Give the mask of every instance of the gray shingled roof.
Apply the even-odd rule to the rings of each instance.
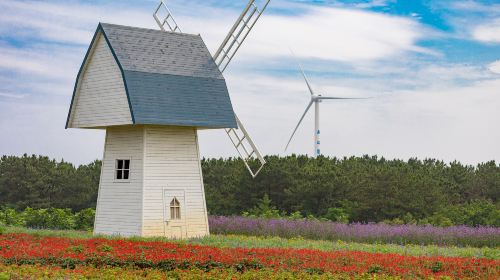
[[[225,81],[200,35],[184,34],[132,27],[101,23],[95,34],[102,32],[112,51],[122,72],[134,124],[146,124],[191,126],[213,128],[226,128],[237,127],[234,113]]]

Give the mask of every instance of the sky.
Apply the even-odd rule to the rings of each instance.
[[[320,103],[322,154],[334,157],[377,155],[391,159],[434,158],[448,162],[456,160],[471,165],[500,158],[500,1],[444,0],[349,0],[272,0],[268,8],[224,74],[235,111],[264,155],[313,154],[313,109],[308,114],[286,152],[285,145],[309,101],[308,89],[301,76],[297,62],[301,61],[315,91],[325,96],[356,97],[373,97],[365,100],[327,101]],[[85,164],[102,157],[105,131],[99,130],[64,129],[76,76],[98,22],[103,22],[158,29],[152,15],[159,1],[154,0],[88,1],[67,0],[36,1],[0,0],[0,155],[40,154],[78,164]],[[201,35],[213,54],[247,2],[242,0],[168,0],[167,4],[174,15],[183,32]],[[237,155],[223,129],[199,131],[201,155],[205,157],[231,157]]]

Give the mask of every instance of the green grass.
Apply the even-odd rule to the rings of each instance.
[[[500,247],[494,248],[485,247],[481,248],[467,247],[442,247],[431,245],[422,246],[416,245],[372,244],[358,243],[338,241],[332,242],[333,241],[310,240],[299,238],[288,239],[277,237],[261,237],[234,235],[213,235],[206,237],[187,240],[169,240],[165,238],[143,238],[133,237],[132,240],[163,241],[175,242],[183,244],[194,244],[227,248],[241,247],[250,248],[287,248],[314,249],[326,251],[339,250],[359,251],[377,253],[393,253],[405,255],[420,256],[439,256],[462,257],[471,257],[495,259],[500,259]],[[95,237],[89,232],[77,231],[37,230],[14,227],[7,227],[6,233],[26,233],[39,236],[52,236],[85,239]],[[98,236],[105,238],[120,238],[109,236]]]

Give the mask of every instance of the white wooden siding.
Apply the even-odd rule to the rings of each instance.
[[[141,236],[142,210],[143,168],[143,160],[144,152],[143,145],[144,127],[128,126],[107,128],[106,133],[106,139],[104,156],[98,196],[94,234],[100,234],[130,236]],[[115,165],[117,159],[130,159],[130,180],[126,181],[121,181],[115,180]]]
[[[99,33],[96,38],[86,64],[78,82],[68,127],[73,128],[85,128],[132,124],[132,120],[122,76],[118,65],[102,33]]]
[[[99,234],[106,234],[128,236],[165,236],[170,237],[169,225],[165,223],[165,207],[169,207],[169,202],[164,202],[165,192],[182,190],[184,197],[181,219],[186,237],[197,237],[204,236],[209,234],[205,197],[199,155],[197,132],[195,128],[163,126],[121,126],[107,128],[105,149],[98,197],[96,219],[94,233]],[[131,159],[130,181],[122,182],[115,180],[115,164],[117,159]]]
[[[166,231],[163,214],[165,205],[163,199],[163,190],[177,190],[181,189],[185,191],[185,207],[182,219],[185,220],[187,237],[196,237],[209,235],[206,207],[197,140],[197,132],[195,128],[163,126],[145,126],[145,140],[144,181],[143,202],[144,206],[143,217],[143,236],[161,236],[166,232],[168,237],[168,225]]]

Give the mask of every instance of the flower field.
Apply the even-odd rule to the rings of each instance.
[[[209,220],[211,232],[218,234],[230,234],[268,236],[277,236],[286,238],[299,237],[321,240],[342,240],[348,242],[379,243],[388,243],[405,245],[409,244],[426,245],[431,244],[443,246],[456,246],[495,247],[500,247],[500,228],[484,226],[478,227],[459,226],[445,227],[410,225],[403,225],[397,226],[382,224],[362,224],[358,223],[346,224],[324,221],[275,219],[253,218],[233,216],[229,217],[221,216],[210,216]]]
[[[96,268],[111,269],[116,266],[131,269],[178,272],[195,271],[227,271],[224,273],[239,273],[240,277],[246,273],[265,271],[269,273],[305,273],[311,275],[342,275],[348,277],[360,277],[364,275],[376,274],[388,277],[400,277],[409,279],[451,277],[449,278],[500,279],[500,260],[476,258],[425,256],[408,256],[390,253],[386,254],[354,251],[326,251],[306,249],[278,248],[224,248],[157,241],[135,241],[120,239],[105,239],[101,238],[83,239],[76,239],[57,237],[41,237],[25,234],[5,234],[0,236],[0,259],[4,266],[20,265],[27,266],[54,266],[64,269],[81,269]]]
[[[333,241],[325,240],[316,240],[306,239],[301,237],[287,238],[267,236],[259,236],[239,235],[229,234],[225,235],[219,234],[214,234],[201,238],[195,238],[187,240],[169,240],[169,242],[173,242],[181,244],[189,244],[218,247],[219,248],[284,248],[307,249],[326,251],[360,251],[372,253],[391,253],[403,255],[420,256],[476,257],[477,258],[500,259],[500,247],[441,246],[433,245],[400,244],[368,243],[347,242],[340,240]],[[67,230],[42,230],[14,227],[9,227],[7,233],[24,233],[38,236],[59,237],[75,238],[80,239],[89,239],[94,238],[91,232]],[[135,237],[128,240],[145,241],[165,241],[165,238],[139,238]],[[111,239],[120,237],[104,236],[104,238]]]
[[[89,266],[72,269],[66,269],[58,267],[35,265],[4,265],[0,264],[0,280],[9,279],[166,279],[171,280],[175,279],[192,280],[217,280],[221,279],[262,280],[347,280],[355,279],[364,280],[370,279],[387,280],[401,279],[400,278],[386,275],[374,274],[363,274],[354,276],[343,273],[333,273],[313,274],[302,271],[271,270],[267,269],[255,270],[240,272],[233,269],[215,269],[208,271],[197,269],[192,269],[186,270],[178,269],[170,271],[165,271],[153,269],[143,269],[114,267],[98,268]]]

